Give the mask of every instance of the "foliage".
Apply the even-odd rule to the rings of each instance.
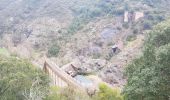
[[[156,26],[153,31],[150,32],[149,37],[147,40],[147,42],[148,42],[155,47],[159,47],[163,45],[165,45],[169,43],[170,43],[170,26],[169,22],[170,24],[170,20],[167,21]]]
[[[52,87],[51,89],[51,93],[46,97],[47,98],[43,100],[91,100],[89,96],[85,93],[72,88],[62,88]]]
[[[83,28],[83,23],[84,25],[85,21],[84,19],[76,18],[75,18],[70,25],[67,31],[68,31],[69,34],[72,34]]]
[[[98,18],[99,17],[110,15],[123,15],[124,11],[124,8],[121,8],[117,7],[117,4],[119,4],[123,3],[123,0],[116,0],[108,2],[107,0],[98,0],[94,1],[89,1],[92,3],[78,7],[73,8],[72,10],[74,13],[75,17],[73,21],[68,28],[68,33],[72,33],[71,34],[75,33],[79,30],[83,28],[84,25],[88,23],[94,19]]]
[[[48,51],[48,56],[50,57],[54,56],[52,57],[57,57],[60,51],[60,47],[57,43],[53,43],[55,44],[51,45]]]
[[[126,40],[129,41],[133,41],[137,38],[136,35],[132,34],[134,35],[129,35]]]
[[[60,98],[61,95],[59,93],[59,88],[57,87],[51,87],[50,92],[46,98],[43,100],[61,100],[61,96]]]
[[[136,27],[133,31],[133,34],[138,34],[139,32],[139,31]]]
[[[118,89],[113,89],[104,84],[100,84],[99,88],[99,92],[97,94],[95,98],[94,96],[95,100],[123,100],[123,96],[120,94],[120,90]]]
[[[46,92],[48,85],[48,81],[49,83],[47,76],[42,72],[38,69],[37,69],[28,62],[28,61],[17,58],[12,57],[8,58],[1,56],[0,59],[0,96],[1,100],[31,100],[29,99],[27,98],[33,98],[33,96],[37,98],[37,96],[42,97],[46,96],[45,95],[45,90]],[[34,87],[32,86],[36,86],[35,88],[39,89],[36,92],[32,93],[31,92],[30,90]],[[39,84],[37,85],[33,85],[34,83]],[[41,92],[42,95],[37,95]],[[28,96],[29,92],[30,93],[32,94],[30,95]],[[32,99],[32,100],[36,100],[34,99],[36,98]],[[43,98],[39,99],[40,100]]]
[[[143,29],[146,30],[147,30],[151,29],[151,25],[152,26],[150,22],[149,21],[145,21],[143,25]]]
[[[72,88],[66,88],[62,89],[62,88],[53,87],[51,88],[51,92],[47,97],[47,98],[43,100],[123,100],[123,96],[120,94],[120,90],[118,89],[113,89],[104,84],[100,84],[99,88],[99,92],[94,96],[91,98],[85,93],[74,89]]]
[[[170,86],[169,88],[170,74],[170,61],[169,63],[170,57],[170,23],[169,25],[170,20],[167,21],[162,23],[158,25],[150,32],[146,41],[145,42],[145,49],[144,47],[143,55],[141,57],[136,59],[128,66],[126,70],[126,74],[128,77],[128,82],[125,88],[124,87],[125,100],[168,100],[170,96]]]

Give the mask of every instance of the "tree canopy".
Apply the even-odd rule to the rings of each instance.
[[[155,26],[153,30],[149,32],[149,34],[145,42],[145,44],[142,56],[136,59],[128,66],[126,70],[126,74],[128,78],[128,80],[127,84],[124,89],[125,99],[126,100],[169,100],[170,98],[170,50],[170,20],[168,20],[168,21],[160,23],[159,25]]]
[[[0,96],[1,100],[41,100],[45,95],[45,91],[47,91],[49,81],[47,76],[42,72],[38,69],[29,63],[28,61],[20,59],[21,58],[12,57],[8,57],[0,56]]]

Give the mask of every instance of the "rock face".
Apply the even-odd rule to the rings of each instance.
[[[103,81],[104,81],[112,85],[113,86],[118,86],[119,87],[124,85],[125,83],[125,79],[123,75],[122,69],[120,68],[116,65],[113,65],[109,67],[105,67],[99,74],[99,77],[101,77]]]
[[[100,33],[102,34],[100,34],[102,39],[106,42],[112,41],[113,39],[116,35],[118,33],[116,29],[110,28],[106,28]]]

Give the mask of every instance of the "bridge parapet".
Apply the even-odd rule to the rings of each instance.
[[[70,76],[62,70],[54,63],[47,59],[46,58],[43,69],[52,79],[52,85],[60,87],[71,87],[82,91],[86,91],[86,89],[79,84],[78,84],[74,78]]]

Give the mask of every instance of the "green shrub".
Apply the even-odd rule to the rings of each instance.
[[[136,27],[133,31],[133,34],[138,34],[139,32],[139,31]]]
[[[123,95],[122,97],[121,93],[119,89],[113,89],[104,84],[100,84],[99,88],[99,92],[97,94],[94,98],[96,100],[123,100]]]
[[[85,22],[85,20],[80,18],[75,18],[70,25],[67,30],[68,32],[67,36],[68,35],[70,35],[75,33],[79,30],[82,29]]]
[[[130,35],[125,39],[130,42],[131,41],[133,41],[137,38],[136,35]]]
[[[49,94],[47,95],[49,96],[45,96],[47,97],[43,100],[61,100],[61,95],[59,93],[60,88],[56,87],[51,87],[50,90]]]
[[[48,51],[48,56],[51,57],[57,57],[60,51],[60,46],[58,44],[54,44],[51,46],[50,47]]]
[[[75,89],[71,88],[62,88],[52,87],[51,90],[50,94],[43,100],[91,100],[89,96],[87,94]]]

